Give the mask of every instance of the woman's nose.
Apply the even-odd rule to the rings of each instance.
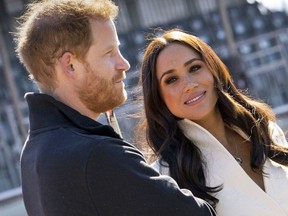
[[[193,79],[188,75],[189,76],[185,76],[184,79],[184,92],[190,91],[197,87],[199,85],[197,81],[194,79]]]

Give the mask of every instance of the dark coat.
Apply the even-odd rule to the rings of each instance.
[[[123,141],[110,126],[104,125],[85,116],[47,95],[34,93],[25,95],[29,108],[30,129],[29,134],[21,155],[21,168],[23,195],[25,206],[29,216],[158,216],[211,215],[210,210],[205,202],[196,198],[187,190],[180,190],[173,179],[167,176],[160,176],[158,172],[148,166],[142,154],[132,145]]]

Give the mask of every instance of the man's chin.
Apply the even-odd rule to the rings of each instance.
[[[128,98],[126,90],[124,90],[123,95],[123,102],[120,104],[123,104],[127,99]]]
[[[116,107],[120,106],[125,103],[127,99],[127,94],[125,90],[125,93],[124,93],[122,98],[120,99],[119,97],[119,102],[117,106]]]
[[[126,102],[127,98],[127,94],[126,91],[125,90],[120,98],[119,96],[118,100],[115,100],[113,105],[112,103],[111,105],[111,110],[116,108],[122,105]]]

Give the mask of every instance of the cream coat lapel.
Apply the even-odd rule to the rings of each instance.
[[[287,187],[288,177],[280,171],[279,175],[284,177],[284,179],[278,178],[274,179],[274,178],[265,179],[265,188],[267,184],[268,192],[273,191],[274,195],[270,195],[261,190],[250,178],[238,164],[234,158],[223,146],[220,142],[205,129],[193,122],[186,119],[179,121],[179,125],[189,139],[193,140],[196,145],[200,148],[207,166],[207,184],[210,186],[214,186],[223,185],[223,189],[216,195],[220,200],[216,209],[218,215],[223,216],[287,216],[287,205],[288,195],[284,190],[284,194],[286,193],[286,200],[284,197],[283,204],[281,200],[275,201],[277,197],[277,193],[281,193],[280,188],[273,188],[273,184],[280,184],[284,187]],[[267,172],[274,176],[276,174],[271,170],[275,170],[269,165],[264,164],[267,168]]]
[[[264,173],[270,174],[263,178],[265,179],[264,180],[266,193],[281,206],[284,212],[288,215],[288,168],[277,163],[269,159],[268,158],[263,169]]]

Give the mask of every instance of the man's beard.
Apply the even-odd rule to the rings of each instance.
[[[127,98],[127,94],[124,88],[120,90],[119,88],[115,88],[115,80],[123,78],[119,72],[119,78],[115,77],[111,80],[106,79],[105,77],[97,76],[97,72],[94,72],[88,64],[86,64],[87,77],[86,82],[83,82],[78,88],[78,93],[79,97],[82,102],[87,108],[95,113],[102,113],[111,110],[125,102]]]

